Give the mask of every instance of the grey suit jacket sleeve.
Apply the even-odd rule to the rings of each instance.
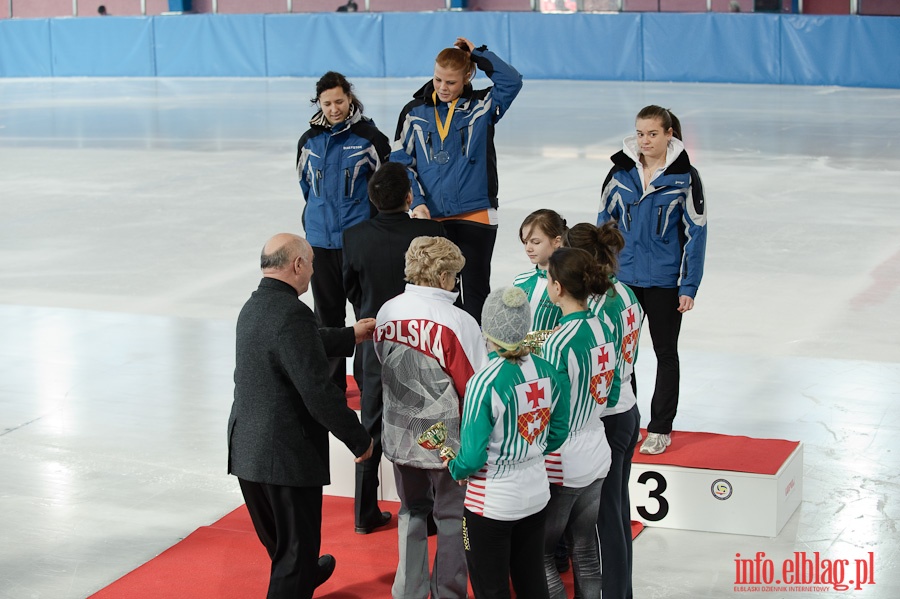
[[[346,397],[330,378],[324,343],[313,315],[309,314],[299,314],[288,320],[280,332],[277,347],[280,360],[293,384],[300,394],[305,407],[312,417],[346,445],[355,456],[359,457],[367,451],[372,439],[357,417],[355,412],[348,407]],[[344,344],[347,332],[343,332]],[[350,334],[352,339],[352,328],[348,328]]]

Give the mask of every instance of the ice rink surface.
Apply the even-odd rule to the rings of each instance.
[[[72,599],[86,597],[242,503],[237,481],[226,474],[226,424],[231,404],[234,325],[239,308],[259,282],[258,255],[263,243],[277,231],[301,232],[302,199],[293,167],[297,141],[311,114],[312,79],[0,79],[0,473],[0,599]],[[876,584],[853,590],[785,597],[900,597],[900,340],[900,90],[746,85],[529,80],[496,132],[500,179],[500,228],[493,263],[493,284],[506,284],[530,266],[516,236],[526,214],[542,206],[559,210],[570,224],[595,220],[602,182],[640,107],[660,103],[680,117],[689,154],[702,175],[710,214],[706,269],[694,310],[685,317],[681,336],[682,390],[676,429],[798,440],[805,444],[803,503],[776,539],[648,528],[635,543],[635,598],[718,599],[734,596],[735,556],[762,552],[779,562],[801,551],[851,561],[874,554]],[[400,109],[424,81],[416,79],[355,79],[366,112],[390,138]],[[638,364],[639,403],[646,425],[655,363],[646,329]]]

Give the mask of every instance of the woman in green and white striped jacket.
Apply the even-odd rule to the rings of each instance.
[[[548,591],[543,566],[545,506],[551,497],[543,455],[559,448],[568,434],[569,378],[546,361],[531,354],[523,342],[531,321],[529,306],[524,292],[515,286],[494,290],[487,298],[482,311],[482,329],[490,350],[488,365],[472,376],[466,387],[458,456],[447,464],[453,479],[467,482],[463,533],[470,578],[476,598],[509,598],[510,578],[517,597],[524,599],[548,599]]]
[[[544,342],[542,355],[560,371],[568,375],[571,387],[570,402],[569,437],[557,452],[548,454],[546,464],[551,485],[551,498],[547,508],[544,563],[551,599],[564,599],[566,594],[557,569],[554,556],[558,541],[563,534],[571,551],[576,586],[584,599],[598,599],[601,594],[600,558],[596,532],[596,522],[604,479],[610,467],[610,451],[601,417],[610,391],[616,379],[616,351],[613,331],[588,309],[587,302],[591,296],[603,294],[611,284],[591,254],[579,249],[560,248],[553,253],[548,262],[548,296],[563,310],[559,328]]]
[[[522,223],[519,230],[519,236],[526,253],[534,268],[518,275],[512,284],[526,292],[531,309],[532,317],[531,331],[549,331],[556,327],[562,315],[560,308],[551,301],[547,294],[547,267],[550,256],[561,246],[566,229],[566,221],[557,212],[547,209],[540,209],[530,214]]]

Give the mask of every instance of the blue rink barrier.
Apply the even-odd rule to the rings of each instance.
[[[329,69],[339,70],[352,77],[426,77],[431,74],[432,58],[459,35],[484,43],[531,79],[562,79],[824,85],[900,88],[900,19],[887,17],[819,16],[738,13],[684,13],[560,14],[477,12],[400,13],[228,15],[205,14],[173,16],[58,19],[0,20],[0,77],[106,76],[221,77],[317,77]]]

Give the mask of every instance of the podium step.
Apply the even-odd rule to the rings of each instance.
[[[632,518],[649,527],[656,527],[772,537],[776,536],[799,505],[802,497],[803,447],[801,442],[706,433],[674,431],[672,437],[672,445],[661,455],[644,455],[635,450],[629,486],[632,508]]]

